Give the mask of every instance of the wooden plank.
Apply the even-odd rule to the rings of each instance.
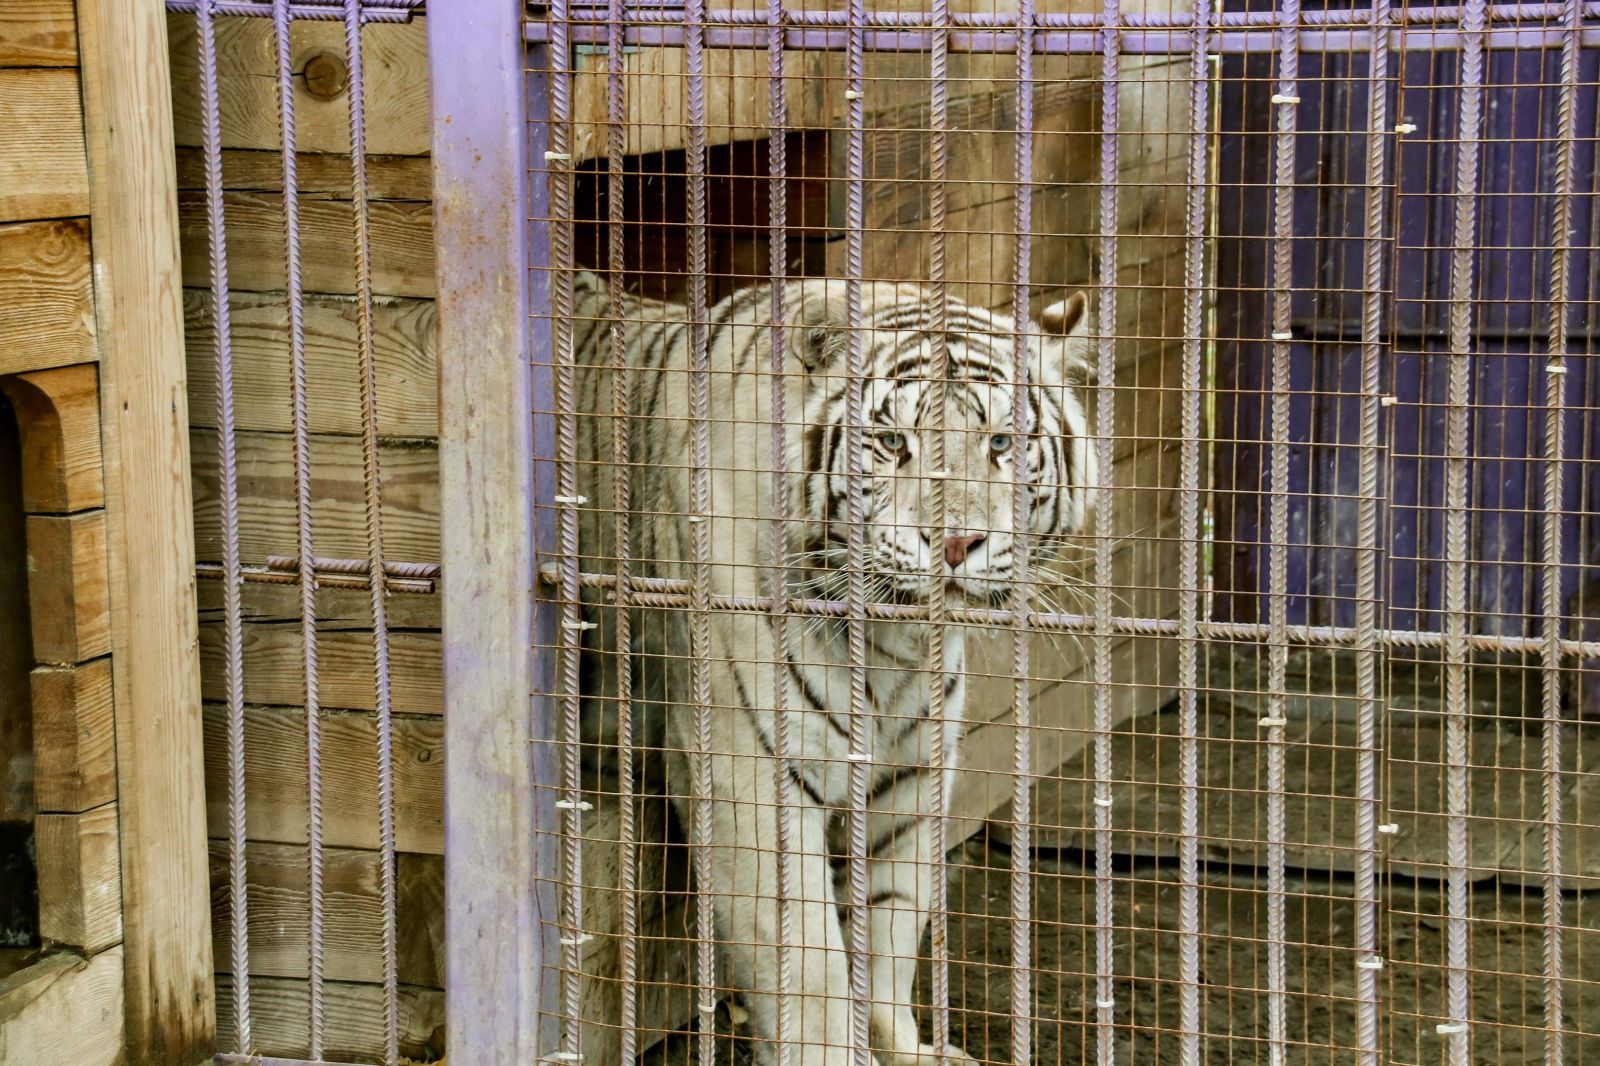
[[[277,434],[241,433],[236,437],[241,551],[246,562],[264,562],[269,555],[293,554],[297,540],[292,439]],[[385,555],[393,561],[438,561],[440,511],[437,450],[431,442],[387,442],[379,449]],[[312,439],[313,528],[318,556],[363,559],[366,554],[366,512],[361,445],[359,438],[319,435]],[[215,432],[198,428],[192,435],[194,482],[195,542],[200,559],[221,559],[221,517]]]
[[[366,150],[375,155],[425,155],[430,145],[426,18],[418,18],[407,24],[373,24],[363,29]],[[217,23],[218,66],[221,71],[220,114],[223,147],[276,150],[280,146],[276,51],[270,19],[220,19]],[[174,15],[170,18],[169,55],[173,82],[172,108],[178,145],[201,145],[198,42],[193,15]],[[336,153],[349,151],[348,99],[344,90],[313,92],[305,77],[295,78],[296,143],[300,151]],[[291,27],[291,65],[296,72],[304,71],[307,61],[322,55],[342,73],[345,53],[344,30],[341,22],[297,20]]]
[[[118,946],[88,959],[69,953],[54,954],[0,981],[0,1063],[69,1063],[73,1066],[120,1066],[125,1062],[123,990],[124,980],[124,953]]]
[[[15,412],[22,436],[23,507],[30,512],[69,512],[102,506],[104,498],[97,367],[92,363],[0,378],[0,385]]]
[[[166,12],[150,0],[78,0],[96,279],[103,287],[94,309],[103,351],[101,393],[105,443],[107,539],[109,547],[123,889],[128,1060],[135,1066],[197,1061],[215,1050],[215,1014],[207,890],[204,788],[181,291]]]
[[[296,707],[303,702],[303,665],[299,627],[276,625],[246,624],[243,630],[243,675],[247,702]],[[368,630],[319,631],[317,644],[320,703],[326,709],[375,710],[372,633]],[[391,699],[396,714],[438,715],[443,710],[441,650],[439,633],[401,631],[389,633]],[[223,629],[220,623],[207,623],[199,630],[204,697],[221,701],[225,698]]]
[[[97,358],[95,312],[92,290],[88,225],[82,219],[0,225],[0,339],[0,374],[11,374],[91,361]]]
[[[319,588],[316,594],[316,618],[319,629],[371,628],[370,593],[361,589]],[[241,594],[242,617],[246,621],[300,621],[299,590],[293,585],[252,583],[246,584]],[[391,627],[402,630],[439,629],[441,625],[440,594],[438,590],[441,579],[432,595],[397,595],[392,597],[387,608]],[[202,622],[222,621],[222,582],[206,580],[198,583],[198,598]]]
[[[384,1061],[385,1053],[383,990],[381,985],[331,982],[325,986],[325,1057],[328,1061],[351,1062]],[[309,1054],[309,983],[303,980],[263,977],[250,981],[252,1054],[304,1060]],[[398,992],[399,1054],[420,1061],[436,1061],[432,1050],[444,1043],[444,992],[402,985]],[[219,1031],[223,1034],[219,1051],[233,1052],[234,985],[231,976],[219,975],[216,980]]]
[[[309,972],[310,917],[308,888],[309,852],[305,846],[252,842],[246,847],[250,974],[258,976],[308,978]],[[381,852],[327,847],[323,855],[325,975],[329,980],[380,983],[383,979],[383,923],[381,889]],[[443,857],[402,853],[396,857],[398,904],[395,934],[401,983],[433,987],[443,986]],[[213,840],[210,847],[214,957],[231,961],[232,916],[227,841]]]
[[[0,222],[85,215],[88,211],[88,179],[78,72],[73,69],[0,69]]]
[[[252,840],[297,844],[307,843],[307,792],[305,714],[299,708],[246,708],[247,836]],[[377,737],[375,720],[371,714],[328,712],[322,719],[322,788],[326,846],[374,849],[379,846]],[[402,852],[443,855],[443,725],[441,719],[400,716],[393,723],[396,847]],[[213,838],[228,835],[226,709],[209,703],[205,710],[206,810]]]
[[[105,511],[95,510],[67,516],[31,515],[26,519],[34,656],[40,662],[75,663],[106,654],[111,650]]]
[[[433,264],[432,208],[425,202],[376,201],[369,206],[370,260],[374,293],[384,296],[434,297],[436,293]],[[281,193],[230,192],[224,194],[230,287],[238,290],[281,291],[286,287],[286,244]],[[355,293],[354,212],[349,200],[304,196],[300,202],[302,283],[306,292],[351,294]],[[185,286],[209,286],[209,245],[203,194],[185,192],[178,197]]]
[[[122,937],[121,880],[117,805],[112,803],[81,814],[40,814],[36,819],[36,844],[41,891],[39,921],[40,935],[47,940],[68,945],[91,954],[118,943]]]
[[[116,773],[111,661],[105,658],[74,666],[41,666],[32,671],[32,714],[35,763],[34,783],[39,811],[78,813],[109,803],[116,798]]]
[[[73,0],[8,0],[0,9],[0,67],[68,67],[76,65],[78,59],[77,40]]]
[[[369,198],[373,200],[431,200],[431,163],[426,156],[369,155],[365,158]],[[222,154],[222,178],[225,191],[283,192],[282,152],[226,148]],[[350,155],[301,151],[297,153],[297,186],[302,194],[348,199],[351,193],[352,167]],[[196,191],[205,189],[203,150],[195,147],[179,147],[177,157],[179,191]]]
[[[379,434],[386,437],[425,438],[438,436],[438,400],[434,302],[414,299],[382,299],[373,306]],[[236,426],[239,430],[292,431],[289,345],[286,300],[280,294],[234,293],[230,300]],[[312,432],[357,435],[361,432],[356,301],[332,296],[311,295],[303,305],[309,425]],[[186,290],[185,299],[191,425],[215,427],[216,394],[210,292]]]

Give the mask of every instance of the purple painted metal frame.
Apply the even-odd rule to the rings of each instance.
[[[543,106],[544,88],[527,81],[520,0],[467,4],[454,0],[431,0],[428,23],[432,91],[434,199],[439,287],[442,495],[453,501],[451,520],[443,523],[446,770],[445,780],[447,1004],[451,1056],[461,1061],[530,1063],[553,1047],[545,959],[553,958],[550,883],[538,881],[538,870],[555,868],[555,826],[543,820],[550,746],[537,742],[553,716],[535,704],[534,514],[550,488],[534,480],[532,291],[547,246],[528,221],[548,214],[531,202],[528,108]]]

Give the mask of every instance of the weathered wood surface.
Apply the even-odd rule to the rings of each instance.
[[[326,1038],[324,1054],[329,1061],[351,1062],[384,1061],[386,1043],[382,986],[362,983],[328,982],[324,999]],[[262,977],[250,981],[252,1053],[299,1059],[309,1055],[309,983],[301,979]],[[444,993],[438,989],[401,986],[398,996],[399,1045],[401,1054],[422,1061],[430,1060],[426,1050],[443,1042]],[[216,979],[217,1018],[220,1051],[233,1052],[234,985],[231,975],[219,974]]]
[[[88,181],[79,77],[76,69],[0,69],[0,222],[87,215],[88,211]]]
[[[380,296],[431,297],[436,293],[433,265],[432,205],[412,201],[372,201],[368,218],[373,291]],[[234,290],[281,291],[286,287],[286,237],[283,220],[282,193],[224,192],[229,281]],[[355,294],[354,211],[350,200],[307,195],[300,202],[302,283],[305,292]],[[203,193],[185,192],[178,196],[185,286],[209,286],[209,245]]]
[[[431,201],[432,175],[429,159],[424,156],[381,155],[369,153],[366,157],[367,196],[374,200]],[[222,181],[224,190],[282,193],[284,189],[281,150],[227,149],[222,152]],[[301,194],[347,199],[351,196],[352,164],[350,155],[300,150],[296,153],[297,187]],[[203,150],[193,147],[179,147],[177,157],[179,191],[199,191],[205,188]]]
[[[242,431],[236,437],[241,553],[246,562],[263,563],[268,556],[295,553],[296,535],[293,440],[285,435]],[[436,446],[431,442],[386,441],[379,449],[384,547],[388,560],[434,562],[439,559],[439,502]],[[364,558],[366,554],[366,509],[361,440],[346,436],[318,435],[312,438],[312,517],[317,555],[336,558]],[[217,436],[212,430],[196,429],[192,435],[194,494],[194,541],[199,559],[220,560],[222,541]]]
[[[116,799],[115,732],[113,718],[111,661],[104,657],[78,666],[41,666],[32,671],[32,725],[35,763],[34,781],[37,806],[43,812],[81,813]]]
[[[245,710],[246,776],[249,787],[246,829],[250,840],[295,844],[307,843],[307,792],[305,713],[298,708],[250,707]],[[372,714],[327,712],[322,719],[322,769],[325,842],[326,846],[373,849],[379,846],[377,731]],[[440,718],[401,716],[394,718],[394,742],[396,847],[402,852],[443,855],[443,725]],[[226,709],[210,703],[205,708],[206,802],[210,837],[226,837],[228,824]]]
[[[430,126],[425,18],[416,18],[409,24],[374,24],[363,28],[367,150],[375,155],[423,155],[430,149]],[[220,117],[223,147],[276,150],[280,145],[276,48],[270,19],[219,19],[217,25],[218,66],[221,71]],[[299,151],[336,153],[349,151],[348,98],[338,80],[315,93],[304,77],[295,79],[296,140]],[[172,15],[168,21],[176,142],[187,147],[201,145],[198,42],[193,15]],[[290,31],[292,69],[302,72],[310,59],[326,56],[332,71],[344,70],[344,28],[339,21],[296,20]]]
[[[301,631],[297,626],[251,623],[244,626],[242,635],[244,694],[250,704],[297,706],[303,704],[304,680]],[[376,705],[373,664],[373,636],[369,629],[320,629],[317,636],[319,696],[322,708],[343,710],[374,710]],[[441,647],[438,633],[400,630],[389,633],[391,705],[396,714],[439,715],[443,708]],[[221,624],[209,622],[200,627],[202,689],[207,699],[222,700],[226,698],[224,633]]]
[[[117,946],[88,959],[67,952],[53,955],[0,980],[0,1062],[11,1064],[66,1062],[76,1066],[120,1066],[125,1062],[123,994],[124,980],[124,950]]]
[[[73,0],[8,0],[0,9],[0,67],[72,67],[78,62],[77,40]]]
[[[181,289],[166,11],[147,0],[77,0],[98,300],[93,307],[102,350],[101,387],[112,622],[126,973],[126,1045],[132,1066],[199,1061],[215,1051],[215,1013],[207,889],[204,786]]]
[[[75,663],[109,653],[111,642],[105,511],[96,510],[70,515],[29,515],[27,521],[28,563],[34,657],[41,663]]]
[[[333,629],[371,627],[370,594],[364,589],[320,588],[315,595],[317,625]],[[242,617],[246,621],[300,621],[299,589],[293,585],[247,583],[241,594]],[[437,591],[429,595],[408,594],[392,596],[387,609],[390,625],[399,630],[438,629],[440,625],[440,598]],[[222,582],[206,580],[198,584],[198,597],[202,623],[223,620]]]
[[[379,434],[384,437],[431,438],[439,435],[435,304],[430,300],[382,299],[373,307]],[[245,431],[291,432],[292,428],[288,310],[285,295],[235,292],[230,301],[236,428]],[[359,435],[362,429],[359,386],[356,300],[312,294],[303,305],[309,427],[312,433]],[[216,427],[216,377],[210,293],[191,289],[185,293],[186,340],[191,423],[198,427]]]
[[[82,219],[0,225],[0,338],[0,374],[11,374],[92,361],[97,358],[95,312],[91,282],[89,227]]]
[[[69,512],[102,506],[104,498],[97,367],[92,363],[0,378],[0,388],[10,402],[22,436],[23,503],[28,512]]]
[[[89,955],[119,943],[122,938],[122,902],[117,804],[110,804],[79,814],[41,814],[35,819],[39,880],[49,890],[40,892],[39,934],[47,940],[71,946]]]

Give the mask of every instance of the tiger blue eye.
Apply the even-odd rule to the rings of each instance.
[[[885,449],[893,453],[903,452],[907,443],[906,437],[903,433],[895,432],[887,432],[878,435],[877,439]]]
[[[996,434],[990,437],[990,447],[992,452],[997,453],[1002,453],[1011,449],[1013,441],[1011,436],[1006,434]]]

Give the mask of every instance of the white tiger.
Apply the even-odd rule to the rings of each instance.
[[[939,420],[930,408],[934,305],[929,292],[911,285],[862,284],[865,554],[870,598],[914,603],[942,593],[952,605],[1003,603],[1017,580],[1013,500],[1017,448],[1027,447],[1029,535],[1039,546],[1082,529],[1095,469],[1076,383],[1088,374],[1085,300],[1080,292],[1029,323],[1029,434],[1018,436],[1012,423],[1014,321],[951,299],[945,309],[949,370],[944,411],[944,529],[931,509],[929,444]],[[710,618],[710,780],[711,882],[723,985],[740,993],[758,1064],[775,1061],[779,927],[774,716],[776,682],[787,667],[792,886],[797,893],[791,957],[792,1025],[796,1066],[843,1066],[850,1061],[851,1001],[841,887],[850,768],[850,665],[844,619],[791,618],[781,656],[766,615],[713,612]],[[912,1008],[916,958],[931,895],[929,748],[927,626],[901,620],[866,625],[869,768],[867,838],[872,1046],[886,1066],[932,1066],[934,1050],[921,1042]],[[844,598],[847,512],[845,286],[821,279],[789,283],[784,291],[790,594]],[[736,292],[708,310],[711,594],[762,597],[770,574],[772,289],[758,286]],[[691,357],[687,307],[629,297],[624,307],[630,476],[631,570],[636,575],[682,579],[691,577]],[[598,277],[577,275],[574,346],[578,366],[582,569],[613,573],[617,558],[613,527],[615,402],[609,301]],[[690,826],[695,726],[689,612],[663,609],[635,611],[630,679],[642,764],[664,748],[668,786]],[[586,662],[586,737],[594,752],[615,754],[615,611],[595,606]],[[963,728],[965,629],[945,627],[945,758],[952,767]]]

